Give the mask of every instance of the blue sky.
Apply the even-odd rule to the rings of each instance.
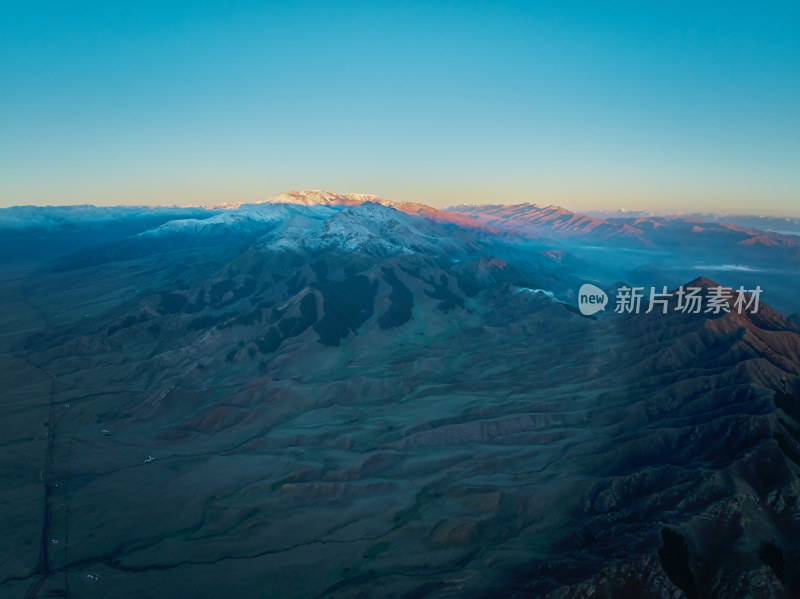
[[[547,202],[578,209],[720,210],[800,215],[800,5],[796,2],[241,2],[26,2],[0,1],[0,206],[19,204],[209,203],[258,200],[282,191],[311,188],[368,193],[441,205],[463,202]]]

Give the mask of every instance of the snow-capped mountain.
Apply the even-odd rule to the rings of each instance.
[[[17,224],[0,238],[0,263],[58,257],[57,268],[71,269],[179,250],[206,247],[250,246],[308,256],[329,250],[356,252],[379,257],[425,253],[454,260],[472,259],[483,252],[506,257],[522,251],[533,261],[547,260],[574,275],[581,271],[595,277],[626,271],[626,278],[672,284],[697,271],[696,265],[707,265],[708,274],[722,277],[732,264],[750,277],[741,283],[768,285],[781,295],[775,306],[793,312],[798,302],[781,268],[795,272],[800,249],[797,237],[690,219],[661,217],[605,220],[573,212],[560,207],[531,204],[516,205],[456,206],[443,211],[420,203],[391,200],[370,194],[306,190],[275,195],[259,203],[222,205],[212,208],[165,208],[29,207],[0,210],[0,221],[14,219]],[[58,226],[33,228],[34,236],[20,225],[58,221]],[[723,262],[718,259],[721,251],[728,257]]]
[[[452,216],[421,204],[393,202],[367,194],[338,194],[320,191],[304,191],[276,195],[263,203],[242,205],[208,218],[175,219],[138,235],[144,239],[165,239],[177,237],[190,237],[198,241],[211,238],[255,238],[257,246],[290,251],[314,251],[331,248],[385,255],[398,253],[457,251],[474,244],[478,235],[489,229],[472,219],[458,215]]]
[[[354,193],[348,193],[344,194],[321,190],[297,190],[274,195],[253,204],[290,204],[310,206],[318,205],[339,206],[350,206],[359,205],[368,201],[388,205],[394,203],[389,200],[372,194]],[[243,203],[227,202],[207,207],[211,209],[234,209],[247,204]]]
[[[235,208],[205,219],[190,218],[172,220],[154,229],[140,233],[141,238],[177,235],[222,235],[232,232],[243,234],[259,234],[297,216],[303,216],[311,221],[323,220],[334,214],[337,210],[322,204],[244,204]]]
[[[504,234],[503,230],[489,226],[474,218],[453,212],[447,212],[421,203],[406,201],[395,201],[371,194],[355,193],[338,194],[334,192],[318,190],[300,190],[274,195],[261,202],[249,206],[261,206],[267,204],[284,204],[304,206],[327,206],[334,207],[357,206],[368,202],[390,207],[407,214],[419,216],[440,223],[449,223],[472,229],[477,229],[498,234]],[[230,210],[248,206],[247,204],[226,203],[213,206],[208,208]]]
[[[298,213],[278,227],[260,239],[259,245],[277,248],[315,250],[330,248],[337,248],[348,251],[362,251],[383,255],[393,254],[398,252],[433,251],[440,245],[452,247],[441,227],[427,219],[408,215],[389,206],[371,202],[348,206],[334,211],[325,218],[314,218]],[[315,206],[315,216],[319,214],[319,206]]]
[[[304,190],[278,194],[267,199],[267,203],[295,204],[308,206],[317,205],[328,205],[347,206],[358,205],[366,201],[375,201],[381,199],[376,196],[365,194],[340,194],[332,192],[317,190]]]

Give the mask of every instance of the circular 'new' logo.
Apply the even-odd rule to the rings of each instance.
[[[578,299],[578,306],[581,313],[587,316],[592,315],[600,311],[604,310],[608,302],[608,296],[603,290],[592,284],[584,284],[579,288]]]

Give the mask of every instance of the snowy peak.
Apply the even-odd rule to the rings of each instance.
[[[309,206],[313,205],[336,206],[357,206],[366,203],[371,203],[391,207],[401,212],[411,215],[419,216],[438,223],[447,224],[447,223],[467,228],[502,233],[502,231],[489,226],[474,218],[453,212],[447,212],[421,203],[406,201],[394,201],[371,194],[352,193],[342,194],[327,191],[313,190],[304,190],[278,194],[267,199],[266,203],[296,204]]]
[[[477,242],[480,227],[461,228],[450,220],[439,221],[421,209],[411,215],[373,196],[362,195],[350,197],[328,192],[293,192],[274,197],[281,200],[289,198],[294,202],[274,201],[257,204],[247,204],[204,219],[193,218],[173,220],[138,235],[141,239],[179,242],[206,245],[227,243],[233,240],[252,243],[265,249],[307,254],[329,249],[385,256],[401,253],[431,252],[436,253],[462,253]],[[460,232],[454,236],[454,227]]]
[[[328,206],[337,205],[343,206],[352,205],[356,205],[362,202],[341,194],[318,190],[304,190],[278,194],[271,197],[266,200],[267,203],[294,204],[309,206],[318,205],[324,205]]]
[[[298,221],[280,226],[262,237],[259,244],[263,247],[304,252],[328,249],[337,249],[347,251],[360,251],[373,254],[388,255],[434,249],[438,246],[451,244],[440,241],[447,235],[437,224],[426,219],[406,214],[389,206],[369,201],[361,204],[343,207],[331,213],[329,217],[312,221],[307,220],[297,227]]]
[[[267,199],[266,203],[296,204],[310,206],[314,205],[337,206],[354,206],[359,205],[365,202],[374,202],[386,205],[392,205],[390,201],[371,194],[362,194],[358,193],[346,194],[341,194],[327,191],[317,190],[302,190],[278,194]]]

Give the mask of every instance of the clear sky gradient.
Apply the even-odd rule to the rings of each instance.
[[[441,206],[455,203],[520,202],[556,203],[575,209],[707,210],[800,215],[800,4],[796,2],[506,2],[355,2],[63,1],[0,1],[0,207],[18,204],[196,204],[260,200],[278,192],[308,188],[367,193]]]

